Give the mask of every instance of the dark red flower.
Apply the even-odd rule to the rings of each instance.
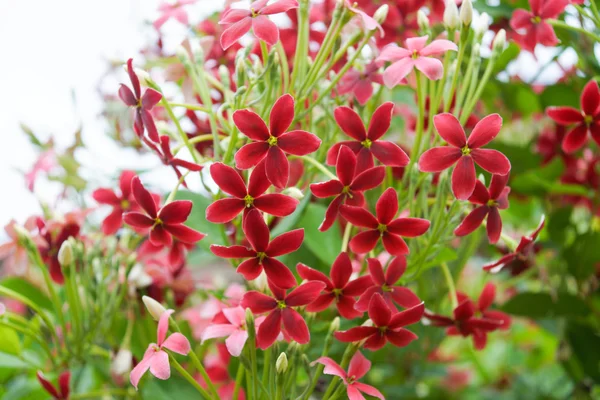
[[[563,125],[569,125],[576,124],[567,134],[564,138],[562,144],[562,149],[567,153],[572,153],[583,147],[587,141],[588,132],[594,141],[600,146],[600,90],[596,81],[592,80],[585,85],[580,99],[581,107],[581,111],[574,108],[565,106],[557,107],[549,107],[546,111],[547,115],[557,123]]]
[[[492,282],[488,282],[484,287],[475,306],[475,314],[476,316],[491,320],[496,320],[499,324],[497,329],[502,330],[508,330],[511,325],[511,317],[506,313],[496,310],[491,310],[490,308],[494,302],[496,295],[496,287]],[[459,304],[470,298],[467,295],[461,292],[457,292],[457,297]]]
[[[422,154],[419,160],[419,169],[423,172],[440,172],[456,164],[452,176],[452,189],[457,199],[467,200],[475,188],[476,178],[475,163],[485,170],[493,174],[504,175],[509,173],[511,166],[509,160],[497,150],[480,148],[495,138],[502,126],[502,118],[497,114],[492,114],[485,117],[478,122],[467,139],[465,132],[456,117],[448,112],[434,116],[434,126],[443,139],[448,142],[449,146],[431,148]]]
[[[164,165],[171,166],[175,172],[178,179],[182,179],[182,175],[178,168],[178,167],[187,169],[190,171],[197,172],[202,170],[204,167],[195,163],[183,160],[175,157],[172,153],[170,149],[170,140],[169,136],[165,135],[160,135],[160,147],[161,151],[155,150],[158,154],[161,160]],[[182,182],[183,186],[188,187],[184,179]]]
[[[455,230],[454,234],[458,236],[464,236],[469,234],[479,227],[487,216],[487,235],[490,243],[493,244],[497,242],[501,236],[502,226],[502,221],[500,215],[499,210],[509,208],[508,195],[510,192],[510,188],[506,186],[510,175],[493,175],[490,183],[489,190],[485,188],[484,184],[477,180],[475,189],[469,198],[469,202],[478,206],[470,212]]]
[[[207,236],[184,225],[190,213],[193,205],[191,201],[184,200],[172,201],[159,209],[155,200],[148,190],[143,186],[138,176],[132,179],[132,190],[135,200],[146,213],[134,212],[129,212],[124,214],[123,218],[126,223],[144,232],[150,231],[149,239],[152,244],[157,245],[171,246],[174,238],[185,243],[194,243]]]
[[[133,68],[131,57],[127,63],[127,71],[129,75],[133,89],[133,93],[127,85],[121,84],[118,93],[122,101],[128,106],[135,108],[134,130],[139,137],[142,137],[145,128],[151,141],[158,143],[159,139],[159,135],[150,111],[162,98],[162,94],[151,88],[147,88],[142,96],[141,92],[141,88],[139,80]]]
[[[100,204],[110,205],[113,209],[111,213],[105,218],[102,224],[102,232],[106,235],[113,235],[121,228],[123,221],[122,217],[124,212],[131,211],[139,209],[131,192],[131,182],[135,175],[135,172],[126,170],[121,173],[119,181],[120,196],[112,189],[108,188],[99,188],[93,192],[92,197]]]
[[[356,309],[360,311],[365,311],[368,309],[372,296],[377,293],[381,295],[392,310],[396,309],[394,302],[404,308],[411,308],[421,303],[421,300],[416,296],[412,290],[399,286],[394,286],[399,279],[405,272],[407,264],[405,256],[398,256],[391,261],[387,268],[385,275],[381,262],[375,258],[369,258],[367,261],[370,275],[373,285],[363,293],[356,304]]]
[[[55,283],[60,284],[64,284],[64,278],[60,264],[58,260],[58,253],[63,243],[70,237],[77,238],[80,232],[80,225],[75,222],[67,222],[63,224],[58,224],[58,227],[47,224],[43,219],[38,218],[36,222],[41,237],[45,243],[39,247],[40,256],[49,269],[50,276]]]
[[[210,249],[216,256],[226,258],[247,259],[238,266],[237,272],[243,275],[245,279],[250,280],[256,279],[264,269],[267,278],[279,287],[287,289],[293,287],[296,283],[296,279],[290,270],[280,261],[273,258],[296,251],[300,246],[304,238],[304,229],[298,229],[284,233],[271,240],[269,229],[260,212],[255,209],[251,209],[243,220],[242,227],[245,235],[252,248],[239,245],[229,246],[211,245]]]
[[[340,146],[336,162],[336,173],[339,179],[335,179],[310,185],[311,192],[318,198],[324,198],[336,196],[329,205],[326,211],[324,220],[319,227],[319,231],[327,231],[334,223],[339,211],[339,208],[343,203],[361,207],[365,205],[365,199],[362,192],[372,189],[380,185],[385,177],[385,168],[380,166],[370,168],[361,172],[357,168],[357,158],[353,151],[347,146]]]
[[[351,319],[362,316],[363,312],[355,310],[355,297],[360,295],[373,284],[369,276],[363,276],[350,281],[350,278],[353,271],[352,267],[352,263],[347,253],[343,252],[338,255],[332,266],[330,273],[331,279],[321,272],[311,268],[303,264],[298,264],[297,271],[301,278],[310,281],[320,281],[326,284],[324,291],[316,300],[308,305],[306,310],[310,312],[320,312],[327,308],[335,301],[338,312],[344,318]]]
[[[531,267],[534,263],[534,257],[538,250],[535,241],[545,224],[545,219],[543,215],[542,218],[538,226],[534,232],[527,236],[522,236],[517,247],[514,251],[504,255],[496,262],[488,264],[483,267],[484,270],[496,273],[506,268],[510,270],[513,275],[520,273]]]
[[[387,341],[398,347],[402,347],[406,346],[414,340],[418,338],[414,333],[404,328],[405,326],[416,323],[422,318],[424,311],[424,302],[406,310],[392,314],[392,310],[388,306],[383,298],[380,294],[375,294],[371,299],[368,310],[368,314],[374,326],[360,326],[352,328],[346,331],[339,331],[334,334],[336,338],[342,342],[357,342],[367,339],[363,346],[367,349],[375,351],[383,347]]]
[[[556,157],[560,157],[564,163],[567,170],[572,170],[577,168],[577,158],[572,154],[568,154],[562,149],[562,144],[567,133],[567,128],[563,125],[553,124],[553,126],[546,129],[540,134],[537,140],[536,147],[537,152],[542,156],[542,164],[546,164],[552,161]]]
[[[409,249],[402,237],[415,237],[423,234],[429,229],[430,221],[419,218],[394,218],[398,212],[398,200],[396,191],[392,188],[388,188],[379,199],[376,204],[376,217],[363,208],[345,205],[340,206],[340,213],[347,221],[356,226],[368,229],[353,237],[349,244],[352,251],[359,254],[366,253],[374,249],[380,238],[386,251],[393,255],[403,255],[409,253]]]
[[[510,21],[510,26],[517,31],[524,31],[520,41],[526,50],[533,52],[537,43],[539,43],[545,46],[554,46],[558,44],[558,40],[551,25],[545,20],[557,18],[564,10],[569,1],[565,0],[529,0],[531,11],[520,9],[515,10]]]
[[[301,344],[305,344],[309,342],[310,338],[310,332],[303,318],[293,307],[297,307],[304,306],[313,302],[325,287],[325,283],[313,281],[300,285],[287,294],[285,289],[282,289],[270,283],[269,284],[273,297],[264,294],[256,291],[250,291],[244,294],[240,305],[244,308],[248,308],[255,314],[269,313],[259,327],[257,333],[257,346],[264,350],[271,346],[275,341],[281,331],[282,323],[286,334],[292,339]]]
[[[294,98],[288,94],[284,94],[275,103],[270,113],[270,122],[268,127],[259,115],[249,110],[237,110],[233,115],[234,123],[241,132],[250,138],[253,142],[245,145],[236,152],[235,157],[237,169],[248,169],[258,164],[264,159],[266,163],[265,167],[268,180],[276,187],[281,188],[286,187],[289,177],[289,164],[286,153],[298,156],[309,154],[317,150],[321,143],[320,139],[313,134],[302,130],[287,131],[294,119]]]
[[[354,139],[353,141],[344,141],[334,144],[329,150],[327,154],[327,165],[335,165],[339,150],[341,146],[347,146],[358,156],[357,165],[357,172],[361,172],[374,166],[373,157],[377,158],[381,163],[387,166],[398,167],[406,166],[410,162],[409,158],[403,150],[395,143],[388,141],[379,140],[387,131],[391,124],[392,115],[394,108],[394,103],[390,102],[386,102],[376,109],[371,118],[368,129],[366,129],[359,115],[353,110],[345,106],[336,108],[334,112],[334,116],[338,125],[344,133]]]
[[[353,68],[342,77],[338,86],[338,92],[340,95],[351,94],[361,105],[365,105],[368,100],[372,97],[373,91],[373,83],[383,85],[383,78],[379,70],[380,65],[374,61],[365,66],[363,72]]]
[[[213,179],[222,191],[234,197],[217,200],[206,209],[206,220],[215,223],[223,223],[231,221],[243,210],[245,215],[254,208],[271,215],[282,217],[289,215],[296,209],[299,201],[289,196],[277,193],[264,194],[271,185],[266,176],[265,163],[261,161],[251,173],[247,187],[237,171],[221,162],[210,165],[210,172]]]
[[[68,400],[70,393],[70,387],[69,389],[71,375],[69,371],[66,371],[61,374],[58,379],[58,387],[54,386],[43,374],[41,371],[37,371],[36,375],[38,380],[46,392],[51,395],[54,400]]]

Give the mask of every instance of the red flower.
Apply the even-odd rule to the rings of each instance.
[[[296,279],[290,270],[281,262],[274,258],[298,250],[304,238],[304,229],[298,229],[282,234],[270,241],[269,229],[258,209],[251,209],[243,220],[242,229],[252,248],[239,245],[229,246],[211,245],[210,250],[219,257],[228,258],[249,258],[238,266],[237,272],[243,275],[245,279],[250,280],[256,279],[264,269],[268,279],[279,287],[287,289],[293,287],[296,283]]]
[[[365,400],[361,392],[380,399],[384,400],[384,397],[376,388],[356,381],[360,379],[370,370],[371,362],[364,357],[358,350],[351,360],[349,366],[347,374],[333,359],[326,357],[321,357],[313,363],[319,363],[325,366],[323,373],[340,377],[346,387],[348,400]]]
[[[547,46],[554,46],[559,42],[551,25],[544,20],[548,19],[552,19],[556,18],[561,14],[568,3],[566,0],[529,0],[531,11],[520,9],[515,10],[510,21],[510,26],[515,30],[523,30],[524,34],[520,37],[526,50],[533,52],[537,43]]]
[[[475,306],[475,315],[490,320],[496,320],[498,324],[498,329],[503,330],[508,330],[511,325],[511,317],[506,313],[496,310],[490,310],[496,296],[496,288],[493,283],[489,282],[484,287]],[[457,296],[459,303],[469,299],[467,295],[461,292],[457,292]]]
[[[497,261],[493,263],[485,265],[483,269],[492,273],[496,273],[506,268],[510,270],[515,275],[527,269],[533,265],[534,261],[534,257],[538,250],[536,247],[535,241],[545,224],[545,219],[543,215],[542,218],[536,230],[530,235],[526,236],[522,236],[518,245],[514,251],[503,256]]]
[[[372,189],[380,185],[385,177],[385,168],[380,166],[367,169],[361,172],[357,168],[357,158],[353,151],[347,146],[340,146],[336,162],[336,173],[339,179],[335,179],[310,185],[311,192],[318,198],[324,198],[336,196],[329,205],[326,211],[324,220],[319,227],[319,231],[326,231],[332,226],[338,214],[340,206],[344,203],[362,207],[365,203],[365,199],[362,192]]]
[[[493,174],[507,175],[511,167],[509,160],[497,150],[480,148],[495,138],[502,126],[502,118],[497,114],[491,114],[480,120],[475,126],[468,139],[462,127],[456,117],[448,113],[444,113],[434,116],[434,124],[441,137],[450,145],[431,148],[422,154],[419,160],[419,169],[423,172],[440,172],[456,164],[452,176],[452,189],[456,197],[461,200],[467,200],[475,188],[476,178],[475,163],[485,170]]]
[[[172,167],[176,174],[178,179],[182,179],[182,175],[178,168],[179,167],[187,169],[190,171],[197,172],[202,170],[204,168],[202,166],[194,163],[177,158],[175,158],[170,149],[170,140],[169,136],[165,135],[160,135],[160,146],[161,152],[156,147],[155,150],[160,157],[163,164]],[[186,180],[182,181],[183,186],[187,187]]]
[[[271,110],[269,129],[259,115],[247,109],[236,111],[233,115],[234,123],[241,132],[250,138],[254,142],[244,145],[235,155],[237,169],[246,169],[255,166],[264,159],[266,163],[266,174],[269,181],[275,186],[279,188],[285,187],[289,178],[289,163],[286,157],[286,153],[300,156],[312,153],[320,146],[321,140],[313,134],[302,130],[297,130],[286,132],[294,120],[294,99],[290,94],[285,94],[276,101]]]
[[[472,195],[468,200],[473,204],[479,205],[471,211],[454,231],[455,235],[460,236],[468,235],[478,228],[487,216],[487,235],[490,243],[493,244],[499,240],[502,229],[502,221],[500,215],[499,210],[509,208],[508,195],[511,189],[505,186],[508,181],[509,175],[493,175],[490,183],[489,190],[485,188],[484,184],[477,180],[475,188]]]
[[[588,133],[590,133],[593,140],[600,146],[600,90],[596,81],[591,79],[586,85],[580,97],[581,111],[574,108],[565,106],[559,107],[549,107],[546,112],[548,116],[561,125],[567,125],[576,124],[574,128],[567,133],[562,142],[562,149],[567,153],[575,152],[584,146],[587,140]]]
[[[298,4],[296,0],[279,0],[267,5],[268,0],[257,0],[250,4],[249,9],[236,9],[230,8],[222,14],[219,24],[225,25],[229,25],[220,38],[221,45],[225,50],[236,42],[252,28],[256,37],[270,45],[274,45],[279,39],[279,31],[277,27],[267,16],[268,15],[283,13],[291,9],[297,8]]]
[[[129,75],[133,89],[133,93],[127,85],[121,84],[118,93],[122,101],[128,106],[135,108],[135,113],[134,130],[139,137],[142,137],[145,128],[148,133],[148,137],[154,142],[158,143],[159,139],[158,131],[156,127],[150,111],[162,98],[162,94],[151,88],[147,88],[142,96],[141,92],[141,88],[139,80],[133,68],[131,57],[127,63],[127,71]]]
[[[139,208],[132,195],[131,190],[131,182],[135,175],[135,172],[126,170],[121,173],[119,181],[120,196],[116,194],[114,190],[109,188],[100,188],[94,191],[92,195],[95,200],[100,204],[104,204],[112,206],[113,210],[104,220],[102,224],[102,232],[106,235],[113,235],[121,228],[123,220],[123,213],[127,211],[137,210]]]
[[[244,294],[241,303],[242,308],[249,308],[255,314],[269,313],[259,327],[257,334],[257,346],[264,350],[272,345],[280,333],[282,322],[286,333],[290,338],[301,344],[305,344],[309,342],[310,338],[310,332],[303,318],[293,307],[297,307],[304,306],[313,302],[325,287],[325,283],[313,281],[304,284],[297,287],[287,295],[285,290],[271,284],[269,284],[273,297],[268,296],[262,293],[255,291],[250,291]]]
[[[339,95],[352,94],[359,104],[364,105],[372,97],[373,91],[373,83],[383,85],[383,79],[382,74],[378,72],[379,68],[379,64],[373,61],[366,66],[363,71],[352,69],[349,71],[342,77],[338,86]]]
[[[495,294],[495,287],[487,285],[481,295],[477,307],[470,299],[461,294],[461,303],[453,310],[453,318],[425,312],[425,317],[430,321],[433,326],[446,327],[446,333],[451,336],[458,335],[462,335],[463,337],[472,336],[476,348],[480,350],[484,348],[487,342],[487,333],[501,328],[504,329],[510,325],[510,319],[506,314],[495,311],[487,311],[487,308],[492,304]],[[487,312],[487,315],[475,316],[479,310],[480,315],[482,311]]]
[[[363,208],[345,205],[340,206],[340,214],[353,225],[369,229],[358,234],[352,238],[349,244],[353,252],[361,254],[366,253],[374,249],[380,238],[386,251],[393,255],[409,254],[409,249],[402,237],[415,237],[423,234],[429,229],[430,221],[419,218],[394,218],[398,211],[398,201],[396,191],[392,188],[388,188],[377,201],[376,208],[376,217]]]
[[[367,261],[371,279],[374,284],[363,293],[356,304],[356,309],[360,311],[365,311],[369,308],[370,302],[374,294],[380,294],[392,310],[396,309],[394,302],[404,308],[411,308],[421,303],[421,300],[409,289],[399,286],[394,286],[400,277],[404,274],[407,265],[405,257],[399,256],[392,260],[387,268],[385,275],[383,269],[379,260],[375,258],[369,258]]]
[[[374,166],[373,156],[386,166],[391,166],[400,167],[408,165],[410,159],[406,154],[397,144],[387,141],[379,140],[386,132],[390,126],[394,107],[394,103],[390,102],[386,102],[377,108],[373,114],[367,131],[359,115],[353,110],[348,107],[339,107],[335,109],[334,116],[337,123],[344,133],[354,139],[353,141],[344,141],[334,144],[329,150],[327,154],[327,165],[335,165],[340,146],[348,146],[358,157],[357,171],[361,172]]]
[[[206,220],[215,223],[223,223],[231,221],[243,210],[245,216],[250,210],[255,208],[266,213],[279,217],[287,216],[295,210],[299,201],[289,196],[277,193],[264,194],[271,185],[266,176],[265,163],[261,161],[251,173],[247,187],[238,173],[233,168],[221,163],[215,163],[210,166],[210,172],[213,179],[222,191],[234,197],[217,200],[206,209]]]
[[[134,212],[125,213],[123,217],[126,223],[143,231],[150,231],[149,239],[152,244],[157,245],[171,246],[174,238],[185,243],[194,243],[207,236],[184,225],[183,224],[190,214],[192,207],[192,202],[185,200],[174,201],[169,203],[158,209],[155,200],[147,189],[144,188],[138,176],[132,179],[132,190],[135,200],[146,213]]]
[[[374,325],[375,326],[360,326],[352,328],[346,331],[339,331],[334,334],[336,338],[342,342],[355,342],[365,340],[364,348],[375,351],[383,347],[387,341],[398,347],[404,347],[414,340],[418,338],[414,333],[404,328],[404,326],[416,323],[422,318],[424,311],[424,302],[406,310],[393,314],[383,298],[380,294],[375,294],[372,298],[369,305],[368,314]]]
[[[41,237],[45,243],[38,248],[43,261],[48,266],[50,275],[53,281],[58,284],[64,284],[64,278],[60,264],[58,260],[58,253],[63,243],[70,237],[76,238],[79,234],[80,230],[80,225],[75,222],[68,222],[59,226],[59,229],[54,229],[40,218],[36,222]]]
[[[355,297],[361,295],[372,283],[370,276],[363,276],[350,281],[350,277],[353,271],[351,261],[347,253],[343,252],[338,255],[332,266],[330,273],[331,279],[321,272],[311,268],[303,264],[298,264],[297,271],[301,278],[310,281],[319,281],[325,283],[324,293],[317,297],[315,301],[311,303],[307,306],[306,310],[310,312],[320,312],[327,308],[335,301],[338,312],[344,318],[351,319],[362,316],[363,312],[360,312],[355,309]]]
[[[58,400],[68,400],[70,393],[70,387],[69,389],[70,379],[71,375],[69,371],[66,371],[61,374],[58,379],[58,388],[53,385],[49,380],[47,380],[41,371],[37,371],[37,378],[40,383],[45,390],[47,392],[51,395],[53,399]]]

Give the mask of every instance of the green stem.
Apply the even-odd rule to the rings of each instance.
[[[443,112],[449,112],[452,102],[456,88],[458,80],[458,76],[459,76],[466,47],[465,43],[459,43],[459,49],[456,61],[456,67],[452,78],[450,90],[448,92],[448,96],[445,100]]]
[[[49,347],[43,338],[42,338],[37,335],[32,331],[24,327],[5,321],[0,320],[0,326],[4,326],[19,332],[29,337],[40,344],[41,346],[47,354],[50,361],[52,365],[56,367],[56,357],[52,353]]]
[[[493,51],[492,55],[487,64],[486,69],[482,78],[479,82],[476,93],[466,102],[464,109],[461,110],[460,121],[461,125],[464,125],[471,113],[486,86],[487,83],[493,72],[493,68],[495,64],[497,52]]]
[[[352,228],[352,224],[349,222],[347,222],[346,225],[343,236],[343,238],[341,250],[342,252],[346,252],[348,248],[349,241]]]
[[[238,366],[238,371],[237,369],[236,377],[233,394],[233,400],[238,400],[239,396],[240,386],[241,388],[241,383],[244,377],[245,368],[244,367],[242,363],[240,362]]]
[[[337,180],[338,179],[336,175],[335,175],[325,167],[325,166],[314,159],[308,156],[297,156],[295,157],[306,161],[307,161],[318,169],[331,179]]]
[[[171,363],[175,368],[182,376],[184,378],[200,393],[203,397],[207,399],[212,399],[208,392],[185,370],[173,356],[173,355],[169,353],[169,356]],[[219,399],[218,394],[217,397],[212,397],[214,399]]]
[[[551,19],[547,19],[546,22],[555,27],[558,27],[564,29],[573,31],[587,36],[591,38],[596,42],[600,42],[600,37],[592,32],[584,28],[571,25],[559,20]]]
[[[447,284],[451,299],[452,304],[452,308],[455,309],[458,305],[458,300],[456,291],[452,275],[446,262],[442,262],[441,265],[442,270]]]
[[[107,389],[100,390],[84,393],[78,393],[70,394],[69,399],[75,400],[82,399],[100,399],[105,398],[110,395],[121,396],[125,397],[130,396],[130,392],[126,389],[114,388],[109,388]]]
[[[209,112],[205,106],[199,104],[195,104],[177,103],[171,102],[169,103],[171,107],[182,107],[191,110],[197,111],[201,111],[207,113]]]
[[[309,0],[300,0],[299,8],[297,12],[298,16],[298,31],[295,55],[294,54],[293,68],[290,85],[290,90],[294,91],[295,87],[297,81],[303,79],[305,70],[307,55],[308,57],[308,41],[309,23],[308,19],[309,5]]]

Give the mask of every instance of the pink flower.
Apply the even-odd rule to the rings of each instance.
[[[151,343],[148,347],[142,359],[131,372],[130,377],[130,381],[137,391],[138,384],[141,378],[149,369],[151,374],[160,379],[165,380],[170,377],[170,373],[169,356],[165,349],[169,350],[182,355],[186,355],[190,352],[191,348],[189,341],[183,334],[176,332],[167,337],[166,336],[168,329],[170,315],[175,311],[167,310],[161,316],[158,323],[157,332],[157,343]]]
[[[238,306],[231,308],[226,308],[221,311],[228,323],[215,323],[205,328],[202,334],[202,341],[223,337],[227,337],[225,342],[227,349],[232,356],[238,357],[241,353],[248,338],[248,333],[246,329],[245,311],[243,307]],[[258,327],[265,317],[260,317],[255,320],[256,327]]]
[[[58,162],[56,154],[52,148],[41,153],[32,168],[29,172],[25,174],[25,179],[28,190],[33,191],[36,179],[40,173],[46,173],[53,169],[54,167],[58,166]]]
[[[547,46],[554,46],[559,43],[552,26],[545,19],[555,19],[561,14],[568,3],[566,0],[529,0],[531,11],[520,9],[515,10],[510,21],[510,26],[515,30],[520,30],[524,32],[521,38],[525,49],[531,52],[533,52],[537,43]]]
[[[364,105],[372,97],[373,91],[373,83],[383,85],[383,79],[382,74],[378,72],[379,68],[379,64],[375,62],[372,62],[367,65],[363,71],[352,69],[343,76],[338,86],[339,95],[352,94],[359,104]]]
[[[476,125],[467,139],[466,135],[457,118],[449,113],[435,115],[434,120],[435,128],[443,139],[448,142],[448,146],[436,147],[429,149],[421,155],[418,163],[420,172],[440,172],[456,164],[452,176],[452,189],[455,196],[460,200],[465,200],[469,198],[475,189],[476,179],[475,163],[485,170],[493,174],[504,175],[509,173],[511,165],[508,159],[497,150],[481,148],[493,140],[500,131],[502,124],[502,118],[497,114],[491,114],[480,120]]]
[[[222,34],[220,39],[222,48],[226,49],[234,44],[252,28],[256,37],[270,45],[274,45],[279,39],[279,31],[277,27],[266,15],[279,14],[298,7],[298,2],[295,0],[279,0],[267,5],[268,0],[257,0],[250,4],[249,9],[235,9],[231,8],[224,12],[218,24],[229,25]]]
[[[422,72],[426,77],[432,80],[437,80],[441,78],[443,74],[443,65],[441,61],[430,56],[442,54],[450,50],[457,51],[457,45],[449,40],[441,39],[435,40],[426,46],[429,36],[417,37],[406,39],[406,48],[402,48],[395,45],[387,45],[383,50],[377,61],[389,61],[393,63],[384,71],[383,78],[385,85],[390,88],[396,86],[403,79],[415,68]]]
[[[161,12],[161,16],[155,20],[153,24],[156,29],[160,29],[165,22],[171,18],[175,19],[184,25],[188,25],[188,17],[187,13],[183,8],[184,6],[192,4],[198,0],[177,0],[176,2],[170,3],[165,1],[160,4],[158,8],[159,12]]]
[[[335,361],[328,357],[321,357],[314,362],[319,363],[325,366],[323,373],[340,377],[346,387],[348,398],[350,400],[364,400],[364,396],[360,392],[383,400],[384,396],[374,387],[358,382],[370,369],[372,363],[364,357],[358,350],[350,362],[348,372],[344,371]]]
[[[5,231],[10,241],[0,244],[0,258],[3,270],[10,275],[24,275],[27,271],[29,261],[26,249],[20,244],[18,236],[15,227],[17,225],[16,221],[12,220],[5,226]],[[35,230],[36,228],[37,217],[29,217],[25,223],[24,228],[29,231]],[[37,237],[33,240],[41,243],[40,244],[44,243]]]

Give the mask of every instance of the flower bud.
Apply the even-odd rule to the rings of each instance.
[[[506,32],[504,29],[500,29],[494,38],[492,43],[493,51],[499,51],[499,52],[503,51],[506,41]]]
[[[288,367],[288,361],[287,356],[285,352],[282,352],[279,356],[276,361],[276,370],[278,374],[282,374],[286,372]]]
[[[460,10],[460,18],[464,26],[470,26],[471,23],[473,18],[473,9],[471,0],[463,0]]]
[[[125,348],[121,348],[114,357],[111,364],[110,370],[113,375],[120,376],[128,374],[131,370],[132,366],[132,353],[129,349]]]
[[[331,333],[339,330],[340,328],[340,320],[339,316],[336,316],[332,321],[329,328],[329,332],[331,332]]]
[[[490,21],[490,16],[486,13],[484,12],[474,21],[473,26],[475,33],[478,37],[482,37],[487,31],[489,29]]]
[[[71,243],[67,240],[62,243],[62,244],[59,250],[57,258],[61,266],[65,267],[70,265],[73,261],[73,249]]]
[[[189,54],[187,50],[184,46],[180,45],[179,44],[176,48],[175,53],[178,59],[183,62],[185,60],[189,60]]]
[[[220,65],[218,69],[218,73],[221,81],[223,84],[223,86],[228,88],[230,85],[230,76],[229,69],[224,65]]]
[[[149,286],[153,281],[151,276],[144,271],[144,267],[140,264],[136,263],[131,269],[127,278],[128,282],[132,284],[136,288],[144,288]]]
[[[253,328],[254,324],[254,316],[250,308],[246,308],[245,311],[245,316],[246,326],[248,330],[252,326]]]
[[[389,6],[386,4],[384,4],[378,8],[373,15],[373,17],[377,22],[377,23],[381,24],[386,20],[389,10]]]
[[[167,310],[165,308],[163,305],[152,298],[148,296],[143,296],[142,298],[143,302],[145,305],[147,310],[153,318],[153,319],[158,321],[163,313]]]
[[[281,193],[288,196],[289,196],[295,199],[300,200],[304,198],[304,194],[303,193],[299,188],[295,187],[291,187],[284,189]]]
[[[460,19],[459,18],[459,13],[458,8],[456,5],[455,0],[447,0],[443,16],[443,20],[444,24],[447,29],[455,29],[458,27]]]
[[[137,68],[134,67],[133,70],[134,74],[137,76],[141,86],[148,86],[146,82],[151,81],[151,79],[149,74],[147,71]],[[126,73],[127,72],[128,72],[127,64],[124,64],[123,67]]]
[[[421,31],[425,32],[429,30],[430,29],[430,25],[429,20],[427,16],[423,10],[419,9],[417,13],[417,22],[419,27]]]

